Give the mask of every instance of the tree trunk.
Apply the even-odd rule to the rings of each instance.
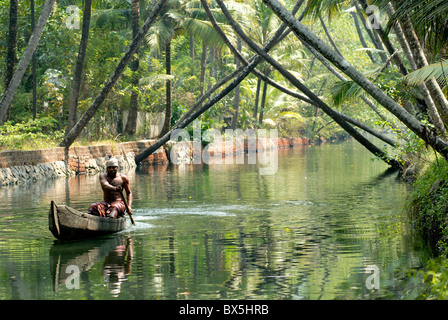
[[[384,48],[379,40],[377,36],[368,26],[361,7],[359,3],[357,1],[353,1],[358,15],[362,23],[374,46],[377,50],[384,50]],[[386,62],[387,58],[386,54],[382,51],[378,53],[383,64]]]
[[[243,69],[242,67],[231,73],[233,80],[230,84],[219,93],[211,98],[203,105],[199,107],[199,103],[195,103],[197,107],[193,107],[185,114],[181,118],[172,129],[157,141],[139,154],[135,156],[135,161],[137,165],[146,158],[167,142],[170,138],[171,133],[175,130],[184,128],[228,94],[249,74],[254,71],[256,66],[263,61],[262,56],[256,55],[249,62],[244,59],[242,60],[245,66]],[[275,34],[268,42],[263,49],[268,52],[279,40],[283,38],[282,35],[288,34],[290,32],[283,33],[286,28],[286,24],[282,24]],[[207,4],[206,0],[200,0],[206,10],[208,16],[214,27],[218,27],[214,19]],[[295,96],[293,91],[291,94],[299,99],[299,95],[295,94]],[[225,39],[226,39],[225,34],[219,34]],[[293,10],[298,9],[298,5]],[[236,48],[233,52],[237,52]],[[214,88],[218,87],[218,83]],[[228,80],[226,76],[226,80],[223,83]]]
[[[203,95],[205,91],[206,73],[206,65],[207,51],[207,47],[204,41],[202,43],[202,49],[200,65],[201,69],[200,76],[200,93],[201,97]]]
[[[380,149],[363,136],[336,113],[296,78],[284,68],[274,59],[261,49],[248,37],[244,33],[237,23],[234,20],[221,0],[216,0],[227,20],[239,37],[241,37],[255,52],[261,56],[276,69],[295,86],[306,95],[321,109],[337,123],[356,140],[376,156],[380,158],[391,166],[397,166],[400,164],[393,159],[390,159],[385,152]],[[335,53],[330,47],[320,40],[319,43],[329,49],[333,55],[338,57],[339,60],[343,60],[340,54]],[[282,6],[278,4],[297,24],[301,25],[299,21]],[[264,0],[262,1],[269,6],[274,1]],[[299,34],[291,25],[289,26],[298,34]],[[285,20],[283,21],[289,24],[291,22]],[[276,14],[278,13],[274,10]]]
[[[359,39],[363,47],[364,48],[368,48],[367,44],[365,41],[365,39],[362,33],[362,31],[360,27],[357,15],[355,12],[351,12],[352,16],[354,20],[356,29],[358,34]],[[375,64],[377,63],[376,60],[373,55],[370,51],[366,51],[367,54],[373,63]]]
[[[330,33],[329,32],[323,19],[320,15],[319,17],[320,21],[324,31],[328,39],[329,39],[330,43],[336,52],[342,56],[343,56],[341,52],[340,52],[332,38]]]
[[[385,35],[381,25],[380,25],[375,28],[374,29],[376,33],[378,36],[377,38],[383,43],[389,53],[390,56],[392,56],[394,63],[398,68],[400,72],[404,76],[408,74],[408,72],[403,63],[400,57],[400,55],[394,54],[396,50],[390,41],[388,37],[385,37]],[[364,9],[365,12],[367,8],[367,1],[363,0],[359,0]]]
[[[33,111],[33,119],[37,119],[37,59],[36,50],[33,54],[32,59],[32,81]],[[35,5],[34,0],[30,0],[31,21],[31,34],[32,34],[35,28]]]
[[[55,0],[46,0],[43,7],[41,14],[39,18],[35,29],[28,42],[25,50],[20,61],[19,62],[11,80],[0,103],[0,125],[3,124],[2,118],[4,120],[7,114],[13,98],[20,84],[22,78],[28,66],[37,47],[44,28],[49,16],[51,13]]]
[[[219,35],[223,40],[232,52],[245,66],[249,65],[249,61],[245,59],[235,47],[231,43],[228,39],[224,32],[219,27],[207,4],[206,0],[201,0],[201,4],[202,3],[207,15],[213,26]],[[303,95],[297,93],[279,84],[268,77],[257,69],[253,69],[253,73],[264,81],[268,81],[268,84],[281,91],[294,97],[304,101],[308,103],[312,103],[308,98]],[[264,48],[268,51],[288,35],[291,30],[286,31],[286,24],[282,24],[275,34]],[[298,10],[300,6],[303,2],[303,0],[299,0],[294,7],[292,11],[294,15]],[[299,20],[303,19],[305,10],[298,19]]]
[[[172,108],[171,79],[167,79],[169,80],[166,80],[166,99],[165,118],[163,126],[160,135],[159,133],[159,137],[161,137],[167,133],[170,129]],[[171,75],[171,40],[169,40],[165,47],[166,63],[166,73],[167,75]]]
[[[234,113],[232,121],[232,130],[236,130],[238,121],[240,102],[240,84],[235,88],[234,107]],[[242,42],[240,38],[237,38],[237,49],[240,53],[242,49]],[[236,56],[235,58],[235,62],[237,69],[240,65],[240,61]]]
[[[264,112],[266,100],[267,91],[268,87],[267,82],[264,82],[262,96],[260,107],[260,109],[259,120],[258,120],[260,125],[262,125],[264,114]]]
[[[310,44],[320,53],[337,67],[351,78],[376,100],[399,119],[412,131],[442,155],[446,159],[448,159],[448,144],[430,129],[421,123],[375,85],[370,81],[360,72],[337,54],[332,51],[330,47],[320,40],[310,31],[298,21],[276,0],[263,0],[263,2],[269,6],[280,19],[286,23],[293,29],[294,33]]]
[[[84,7],[82,29],[82,34],[78,54],[77,60],[74,73],[71,95],[69,107],[69,112],[68,121],[65,133],[68,134],[77,122],[77,110],[79,95],[80,88],[82,79],[84,62],[85,62],[89,34],[91,15],[91,10],[92,0],[84,0]]]
[[[106,98],[108,94],[115,84],[132,58],[134,54],[139,47],[145,35],[151,26],[156,20],[159,13],[167,1],[168,0],[159,0],[153,9],[153,11],[146,20],[138,34],[133,40],[123,57],[117,66],[114,72],[107,81],[100,92],[81,118],[69,133],[68,133],[60,144],[61,147],[69,148],[93,116]]]
[[[17,30],[18,8],[18,4],[17,0],[10,0],[9,15],[9,28],[7,44],[6,66],[5,83],[5,88],[8,88],[9,83],[10,83],[14,73],[14,67],[16,63],[17,39]],[[0,119],[0,123],[2,123],[9,120],[10,116],[10,106],[8,106],[8,109],[3,119]]]
[[[401,21],[403,24],[403,28],[404,34],[408,42],[412,52],[416,66],[419,69],[428,66],[428,63],[422,47],[418,38],[415,32],[412,24],[409,18],[406,18]],[[448,101],[445,96],[437,82],[433,77],[432,79],[427,82],[426,86],[433,100],[438,112],[443,119],[443,122],[448,123]]]
[[[417,69],[414,58],[412,54],[411,50],[404,34],[401,23],[397,21],[397,22],[394,23],[393,28],[402,49],[411,67],[411,71],[415,71]],[[386,10],[389,17],[389,18],[394,14],[395,10],[392,4],[388,3],[386,6]]]
[[[138,109],[139,89],[138,91],[140,77],[139,76],[139,49],[138,47],[134,55],[135,56],[133,60],[130,65],[132,72],[132,88],[130,100],[130,105],[128,117],[124,133],[132,136],[136,134],[137,120],[138,113]],[[132,0],[131,8],[132,12],[132,36],[134,39],[137,35],[140,28],[139,20],[140,16],[139,7],[140,9],[140,0]]]
[[[260,93],[261,87],[261,82],[262,82],[261,78],[258,78],[257,81],[256,93],[254,105],[253,117],[256,121],[257,118],[258,112],[258,105]]]

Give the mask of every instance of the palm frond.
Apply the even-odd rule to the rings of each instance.
[[[412,21],[415,30],[422,39],[424,39],[425,44],[432,52],[438,52],[441,48],[445,48],[448,42],[448,1],[444,0],[411,0],[395,0],[395,12],[390,18],[385,29],[386,34],[388,34],[394,24],[404,18],[409,17]],[[377,2],[384,6],[387,1],[381,0],[375,0],[374,3]]]
[[[417,70],[409,74],[405,78],[409,85],[418,85],[424,83],[433,78],[435,78],[441,87],[445,87],[447,85],[448,67],[448,60],[446,60],[441,62],[435,63]]]
[[[293,111],[284,111],[279,114],[278,119],[296,119],[303,122],[304,120],[302,116],[298,113]]]
[[[358,84],[351,80],[345,81],[338,81],[335,85],[331,87],[330,91],[332,96],[334,105],[338,106],[344,103],[344,102],[351,101],[361,96],[363,92],[362,88]]]
[[[155,74],[150,76],[141,78],[139,82],[139,84],[143,90],[146,90],[151,88],[155,85],[161,83],[159,84],[163,84],[168,80],[173,80],[174,76],[173,75],[163,74]]]
[[[305,15],[313,20],[317,19],[320,16],[324,17],[325,12],[329,20],[334,17],[340,14],[342,6],[347,0],[309,0],[306,8]]]

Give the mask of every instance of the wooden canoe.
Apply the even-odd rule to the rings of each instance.
[[[64,205],[58,205],[52,200],[49,213],[49,229],[56,238],[62,240],[72,240],[88,238],[103,235],[114,233],[123,230],[126,224],[126,217],[121,217],[117,219],[95,216],[88,213],[83,213]]]

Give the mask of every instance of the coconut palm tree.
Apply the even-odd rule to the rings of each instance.
[[[5,88],[7,88],[12,78],[14,71],[14,67],[16,62],[17,32],[18,8],[18,4],[17,0],[10,0],[9,15],[9,27],[7,45],[6,67],[5,82]],[[9,120],[10,107],[9,106],[3,121],[3,122]],[[1,123],[2,118],[0,122]]]
[[[213,44],[218,47],[223,47],[222,41],[216,34],[212,27],[202,18],[206,15],[201,12],[202,10],[198,5],[199,1],[173,0],[169,0],[160,17],[146,38],[147,43],[149,44],[155,54],[159,55],[163,52],[165,53],[166,73],[169,77],[171,74],[171,40],[178,35],[185,34],[192,34],[197,38],[201,38],[203,43],[203,51],[201,64],[202,68],[201,73],[205,74],[205,61],[207,45]],[[165,118],[163,127],[159,135],[162,136],[169,130],[171,122],[171,76],[166,79],[166,97]],[[205,90],[204,78],[200,84]]]
[[[148,17],[136,36],[132,41],[130,45],[115,69],[101,90],[92,103],[77,123],[68,134],[66,134],[59,146],[67,148],[73,143],[104,101],[120,77],[136,51],[139,47],[150,27],[153,25],[165,4],[167,0],[159,0],[156,5],[152,7],[152,12]]]
[[[46,0],[42,8],[41,13],[38,20],[33,32],[28,42],[24,52],[19,62],[3,97],[0,103],[0,125],[4,123],[4,120],[7,114],[11,104],[13,98],[25,73],[27,68],[38,45],[41,36],[43,32],[44,28],[54,6],[55,0]]]
[[[395,116],[412,131],[446,159],[448,159],[448,143],[438,134],[434,132],[426,125],[421,122],[408,112],[365,77],[362,73],[332,50],[329,46],[324,43],[312,32],[299,22],[276,0],[263,0],[279,17],[283,21],[293,30],[296,35],[308,43],[327,59],[359,85],[375,99],[379,103]]]
[[[126,134],[133,135],[136,133],[137,121],[138,108],[139,90],[138,92],[139,82],[140,78],[138,73],[139,71],[139,56],[140,48],[138,48],[133,59],[130,66],[133,73],[131,82],[132,86],[130,103],[130,107],[129,111],[128,118],[124,132]],[[138,33],[139,28],[140,30],[140,25],[139,21],[140,17],[140,0],[132,0],[131,5],[132,34],[133,39]]]
[[[82,75],[83,75],[83,68],[86,57],[90,26],[91,14],[92,0],[84,0],[83,20],[82,27],[82,32],[78,55],[73,77],[72,89],[71,94],[69,105],[69,112],[68,121],[66,129],[66,133],[70,132],[70,131],[77,122],[77,108]]]

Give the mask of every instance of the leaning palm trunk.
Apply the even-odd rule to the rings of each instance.
[[[18,4],[17,0],[11,0],[9,10],[9,28],[7,46],[6,63],[5,86],[7,88],[12,78],[14,71],[14,67],[16,62],[17,40],[17,32]],[[9,106],[4,118],[2,121],[8,121],[10,117],[10,106]]]
[[[411,22],[408,17],[402,20],[404,29],[403,30],[408,42],[412,52],[417,68],[421,68],[426,67],[429,65],[418,38],[415,32]],[[426,83],[426,86],[433,100],[438,112],[443,119],[445,123],[448,123],[448,101],[445,97],[441,89],[436,80],[433,78]]]
[[[248,61],[243,58],[239,59],[243,62],[243,66],[234,71],[223,79],[199,99],[191,109],[181,117],[171,129],[171,130],[149,147],[134,157],[137,165],[163,145],[170,139],[172,133],[179,129],[183,129],[233,90],[249,73],[253,72],[260,78],[265,81],[270,81],[270,84],[275,86],[275,82],[271,80],[262,73],[255,69],[256,66],[264,60],[260,55],[256,55]],[[268,52],[281,39],[290,32],[284,32],[286,28],[286,24],[282,24],[273,37],[268,42],[263,49],[264,51]],[[216,95],[212,97],[203,105],[202,104],[206,97],[208,97],[224,83],[231,79],[233,79],[229,85]],[[297,98],[312,103],[308,98],[296,93],[281,86],[276,86],[276,88],[288,93]],[[208,6],[203,5],[207,12]],[[232,52],[237,55],[238,51]],[[299,0],[299,4],[303,2]]]
[[[233,19],[222,1],[223,0],[216,0],[216,1],[229,23],[237,34],[249,45],[249,47],[264,59],[276,69],[297,88],[310,98],[314,103],[317,106],[325,112],[329,116],[348,133],[355,139],[376,156],[380,158],[393,167],[398,167],[399,163],[393,159],[389,158],[384,151],[380,149],[363,136],[343,119],[296,78],[263,50],[258,47],[242,30],[238,24]],[[286,12],[292,16],[295,21],[297,21],[292,14],[287,11]],[[343,58],[335,52],[333,53],[340,58]],[[205,7],[208,4],[204,4]]]
[[[172,105],[172,97],[171,90],[172,88],[171,79],[167,79],[169,80],[166,80],[166,98],[165,117],[163,126],[161,131],[159,135],[159,137],[161,137],[169,131],[171,123]],[[165,46],[166,64],[166,73],[167,75],[171,75],[171,40],[169,40]]]
[[[354,5],[356,9],[359,18],[363,26],[374,46],[378,51],[378,54],[383,64],[387,61],[387,57],[384,51],[384,48],[377,34],[372,31],[368,26],[362,10],[361,5],[357,2],[359,1],[354,1]]]
[[[392,44],[387,36],[385,36],[383,28],[379,25],[375,27],[373,32],[386,49],[391,57],[395,65],[397,66],[400,73],[405,76],[409,73],[408,72],[401,59],[399,55],[393,55],[396,50]],[[358,0],[359,2],[362,6],[365,12],[367,12],[366,11],[368,7],[366,0]]]
[[[420,84],[419,88],[422,94],[428,109],[428,114],[432,122],[440,133],[445,136],[446,130],[442,120],[432,97],[431,96],[427,86],[424,84]],[[406,38],[405,33],[400,22],[398,21],[394,23],[393,28],[401,47],[404,52],[413,72],[417,69],[416,60],[407,39]],[[390,18],[394,14],[395,10],[392,4],[388,3],[386,7],[387,12]],[[408,37],[412,36],[411,35],[408,30]],[[417,40],[413,36],[411,40]],[[420,46],[421,45],[416,43],[412,44]]]
[[[55,0],[46,0],[43,6],[41,13],[34,30],[29,40],[26,48],[10,82],[2,99],[0,103],[0,125],[3,124],[1,119],[4,119],[9,107],[22,79],[22,78],[26,71],[34,53],[37,47],[47,21],[51,13]]]
[[[135,53],[135,57],[131,63],[130,67],[133,73],[131,81],[132,85],[129,110],[127,122],[124,130],[124,134],[135,135],[137,126],[137,125],[139,94],[138,90],[140,77],[139,74],[139,54],[140,48],[138,48]],[[140,4],[140,0],[132,0],[131,7],[132,29],[132,36],[133,38],[137,35],[140,28],[139,20],[140,16],[140,12],[139,10]]]
[[[90,24],[91,14],[91,6],[92,0],[85,0],[83,16],[82,35],[80,43],[79,49],[73,80],[71,97],[69,107],[69,112],[68,121],[66,129],[66,134],[70,131],[77,122],[77,110],[79,94],[81,84],[82,74],[86,54],[89,35]]]
[[[167,1],[168,0],[160,0],[154,7],[152,14],[147,19],[137,35],[133,40],[123,57],[117,66],[114,72],[107,81],[100,92],[81,118],[69,133],[68,133],[60,144],[61,147],[69,148],[75,140],[96,112],[108,95],[128,64],[131,60],[134,54],[139,47],[145,35],[151,26],[155,21],[159,13]]]
[[[446,142],[433,131],[419,121],[386,94],[354,67],[336,53],[313,33],[297,20],[276,0],[263,0],[263,2],[273,10],[275,14],[293,30],[295,34],[312,46],[328,60],[353,80],[376,100],[380,104],[393,114],[412,131],[428,144],[434,148],[438,152],[446,159],[448,159],[448,143]]]
[[[368,47],[367,43],[366,43],[360,27],[358,18],[356,13],[355,12],[351,12],[351,14],[354,20],[355,25],[358,35],[360,41],[363,47],[367,49]],[[371,52],[367,50],[366,52],[370,59],[371,59],[372,63],[376,64],[377,63],[376,60]]]

